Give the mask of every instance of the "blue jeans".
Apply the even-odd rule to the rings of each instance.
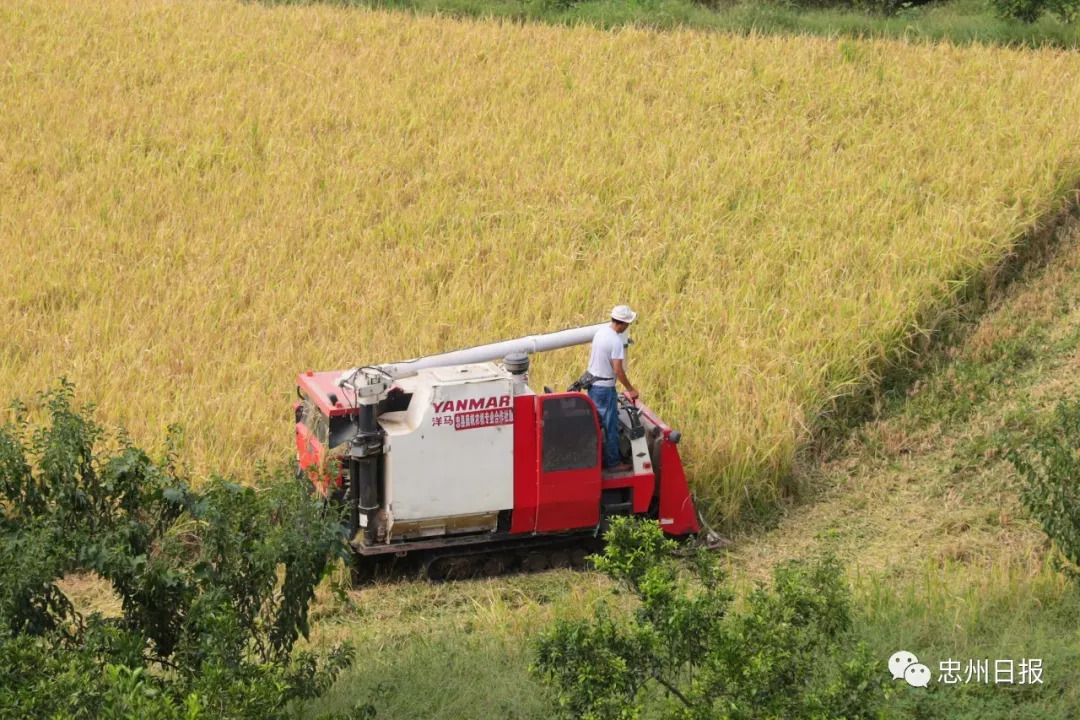
[[[603,467],[607,468],[620,464],[621,459],[618,438],[618,427],[619,421],[616,387],[598,387],[594,385],[588,388],[588,394],[597,407],[601,426],[604,434],[603,453]]]

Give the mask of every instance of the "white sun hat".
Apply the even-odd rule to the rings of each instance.
[[[611,318],[619,322],[632,323],[635,319],[637,314],[626,305],[618,305],[611,310]]]

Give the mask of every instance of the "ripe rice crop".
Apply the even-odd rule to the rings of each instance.
[[[628,30],[616,32],[439,19],[319,6],[279,7],[221,2],[9,0],[0,7],[0,377],[6,395],[29,394],[65,374],[108,422],[124,424],[140,443],[160,440],[165,423],[186,427],[186,456],[193,470],[242,471],[254,462],[290,456],[292,379],[298,371],[390,360],[602,320],[610,305],[626,301],[640,312],[629,368],[646,401],[683,432],[694,486],[716,514],[733,517],[747,499],[769,502],[790,472],[794,455],[832,400],[866,384],[920,323],[944,309],[969,280],[991,270],[1038,221],[1061,207],[1080,177],[1080,55],[1064,52]],[[533,384],[563,387],[584,367],[586,347],[535,357]]]

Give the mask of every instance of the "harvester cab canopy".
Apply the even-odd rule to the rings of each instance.
[[[351,405],[346,403],[344,399],[345,393],[336,384],[341,372],[317,372],[309,371],[298,376],[297,381],[298,392],[304,397],[308,398],[326,417],[345,415],[355,410]]]

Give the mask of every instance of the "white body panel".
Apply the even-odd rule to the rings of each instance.
[[[413,376],[399,380],[396,385],[413,396],[406,411],[384,413],[379,420],[386,433],[387,451],[384,458],[385,502],[392,524],[458,516],[473,516],[513,509],[513,396],[515,390],[513,376],[492,363],[420,370]]]

